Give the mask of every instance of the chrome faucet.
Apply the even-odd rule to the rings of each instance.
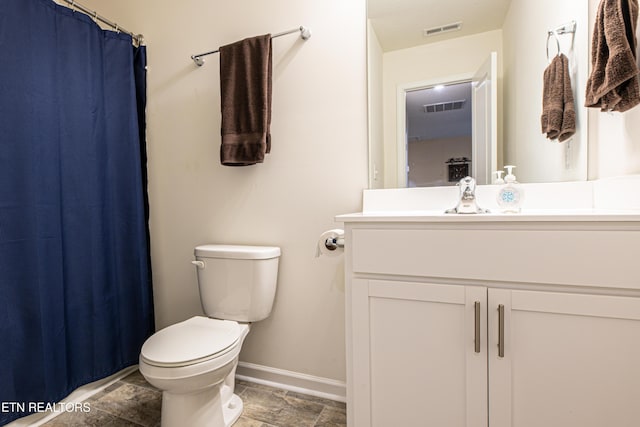
[[[449,209],[444,212],[447,214],[468,214],[489,213],[489,210],[481,208],[477,205],[475,193],[476,183],[475,179],[469,176],[467,176],[458,182],[460,199],[456,207]]]

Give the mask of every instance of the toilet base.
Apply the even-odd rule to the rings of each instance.
[[[185,366],[167,367],[151,365],[141,357],[139,367],[141,373],[149,383],[162,391],[161,427],[229,427],[239,418],[243,410],[242,400],[234,394],[235,382],[235,376],[238,360],[238,355],[245,337],[249,331],[249,324],[241,324],[239,337],[235,344],[214,358]]]
[[[226,384],[222,383],[215,386],[195,393],[185,394],[174,394],[167,392],[163,392],[161,419],[161,427],[229,427],[238,420],[243,410],[243,403],[239,396],[233,393]],[[230,396],[230,397],[224,403],[221,396]]]
[[[224,417],[225,423],[225,427],[228,427],[234,424],[238,420],[241,415],[243,411],[243,402],[239,396],[234,393],[228,404],[223,407]]]

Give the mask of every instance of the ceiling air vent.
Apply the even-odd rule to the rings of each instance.
[[[442,33],[460,30],[462,26],[462,21],[442,26],[425,29],[423,31],[423,35],[426,37],[437,35]]]
[[[459,100],[423,105],[423,109],[425,113],[433,113],[447,111],[457,110],[461,109],[466,101],[464,98],[463,100]]]

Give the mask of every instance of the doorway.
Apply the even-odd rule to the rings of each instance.
[[[407,142],[406,146],[407,154],[406,181],[408,187],[423,187],[455,185],[461,179],[471,174],[472,164],[472,110],[471,105],[472,87],[471,80],[437,85],[406,92]]]
[[[497,98],[497,54],[493,51],[474,73],[446,77],[427,81],[402,84],[397,86],[396,148],[397,182],[398,187],[419,186],[439,186],[456,184],[450,180],[449,170],[452,179],[464,173],[475,178],[478,184],[491,184],[491,172],[497,170],[498,145],[497,140],[498,131]],[[407,98],[418,93],[423,89],[430,90],[434,93],[441,89],[446,96],[439,99],[434,97],[431,101],[419,101],[417,106],[422,115],[432,114],[436,124],[445,123],[445,114],[460,110],[467,106],[471,112],[471,154],[467,156],[468,151],[453,151],[452,155],[445,158],[443,164],[442,155],[429,162],[421,159],[421,164],[428,163],[437,164],[434,171],[420,171],[420,166],[415,165],[412,173],[409,151],[422,153],[417,144],[415,151],[410,143],[419,141],[422,136],[409,131],[409,113]],[[447,87],[455,88],[459,83],[461,88],[469,87],[471,91],[463,94],[447,94]],[[453,124],[450,135],[461,135],[460,131],[465,125]]]

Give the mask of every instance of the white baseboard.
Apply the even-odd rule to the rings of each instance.
[[[346,383],[344,382],[300,373],[266,366],[239,361],[236,373],[236,378],[246,381],[266,385],[313,396],[342,402],[346,402]]]

